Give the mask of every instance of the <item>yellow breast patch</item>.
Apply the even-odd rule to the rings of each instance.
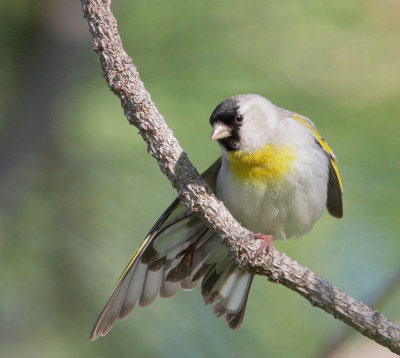
[[[261,184],[266,182],[277,181],[281,180],[286,174],[290,173],[295,156],[292,148],[282,145],[267,144],[262,148],[250,153],[245,153],[240,150],[226,153],[229,163],[229,168],[235,177],[257,184]]]

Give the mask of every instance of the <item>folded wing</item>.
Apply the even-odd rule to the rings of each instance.
[[[326,204],[328,212],[333,216],[339,218],[343,217],[343,212],[342,195],[343,191],[342,184],[338,170],[336,158],[332,150],[329,146],[326,141],[321,135],[318,131],[313,123],[306,117],[295,114],[290,116],[295,120],[301,123],[309,129],[312,133],[315,140],[325,152],[329,158],[329,176],[327,192],[327,204]]]

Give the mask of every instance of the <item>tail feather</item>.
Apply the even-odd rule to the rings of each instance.
[[[163,268],[156,271],[152,271],[148,269],[144,283],[142,289],[139,301],[139,306],[147,306],[151,304],[155,299],[158,295],[162,283],[163,277]]]
[[[96,322],[94,326],[90,336],[90,340],[93,340],[100,336],[106,335],[112,327],[114,323],[119,315],[122,306],[124,301],[133,272],[130,272],[126,274],[127,279],[119,283],[111,295],[107,303],[103,309]]]
[[[190,277],[191,276],[186,276],[185,279],[184,279],[180,281],[180,285],[181,289],[186,291],[190,291],[196,288],[199,283],[199,280],[195,281],[192,281]]]
[[[220,244],[218,240],[209,240],[213,235],[212,231],[210,231],[205,235],[205,239],[206,239],[203,243],[199,244],[196,250],[192,268],[192,277],[197,272],[199,268],[201,268],[207,259],[211,256],[214,249]]]
[[[250,274],[250,279],[248,283],[248,286],[246,294],[244,296],[244,300],[241,307],[240,311],[235,314],[231,313],[226,316],[226,321],[229,328],[234,329],[239,329],[244,318],[245,311],[247,303],[249,293],[252,282],[254,275]]]
[[[198,229],[198,219],[194,216],[187,216],[178,219],[165,229],[161,231],[157,238],[154,242],[153,247],[157,253],[159,257],[166,256],[167,251],[169,253],[174,250],[174,249],[186,244],[188,238],[195,234]],[[183,236],[182,234],[182,230],[185,230],[188,234]]]
[[[180,281],[185,279],[190,273],[190,268],[189,264],[185,263],[184,260],[180,260],[179,262],[175,264],[175,265],[169,272],[166,278],[166,281],[176,282],[180,282]]]
[[[179,286],[179,282],[175,282],[165,281],[165,275],[161,285],[160,292],[160,297],[165,298],[169,298],[175,295],[177,291]]]
[[[247,292],[249,288],[249,282],[251,279],[251,275],[245,273],[241,271],[237,280],[235,286],[226,303],[226,310],[232,312],[238,312],[241,308],[245,299]]]
[[[202,284],[202,294],[206,304],[210,304],[218,301],[213,309],[214,313],[217,317],[224,317],[229,327],[233,329],[238,329],[240,326],[244,316],[249,291],[252,283],[253,275],[234,267],[234,264],[227,259],[228,263],[222,271],[218,270],[217,265],[212,266],[207,273]]]
[[[223,283],[223,284],[219,290],[219,294],[222,299],[227,299],[230,295],[236,284],[241,271],[237,270],[234,270],[227,278]]]
[[[121,310],[119,314],[119,318],[122,319],[126,317],[133,309],[136,303],[139,298],[141,291],[146,275],[147,268],[145,264],[139,262],[133,272],[125,298]]]
[[[210,304],[214,302],[219,294],[220,294],[220,290],[224,285],[229,283],[235,277],[236,273],[234,270],[234,265],[230,260],[226,259],[223,263],[223,266],[220,266],[218,271],[217,263],[212,266],[207,273],[203,281],[202,288],[202,293],[205,304]]]

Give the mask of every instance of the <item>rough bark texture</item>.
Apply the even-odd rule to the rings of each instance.
[[[158,162],[161,170],[168,178],[181,196],[183,202],[209,225],[221,238],[238,265],[260,275],[266,276],[270,281],[282,284],[304,296],[313,306],[317,306],[356,329],[364,335],[387,347],[395,353],[400,353],[400,328],[378,312],[348,296],[326,281],[284,254],[272,248],[267,256],[256,255],[261,240],[254,240],[254,234],[241,226],[231,215],[221,202],[217,200],[191,163],[163,119],[141,81],[137,70],[123,48],[117,28],[117,23],[111,11],[109,0],[81,0],[84,16],[87,20],[93,39],[93,47],[99,58],[103,74],[110,89],[119,97],[126,116],[129,122],[137,127],[148,146],[148,150]]]

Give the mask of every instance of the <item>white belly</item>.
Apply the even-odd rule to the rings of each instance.
[[[256,183],[247,181],[243,182],[227,170],[227,159],[223,158],[222,166],[217,179],[216,194],[219,199],[223,201],[234,217],[244,226],[255,233],[272,234],[275,239],[285,239],[294,236],[301,236],[308,232],[321,215],[326,204],[327,196],[328,168],[328,158],[323,154],[319,156],[306,157],[302,162],[296,160],[293,166],[293,171],[280,181]],[[317,158],[319,165],[314,165]]]

